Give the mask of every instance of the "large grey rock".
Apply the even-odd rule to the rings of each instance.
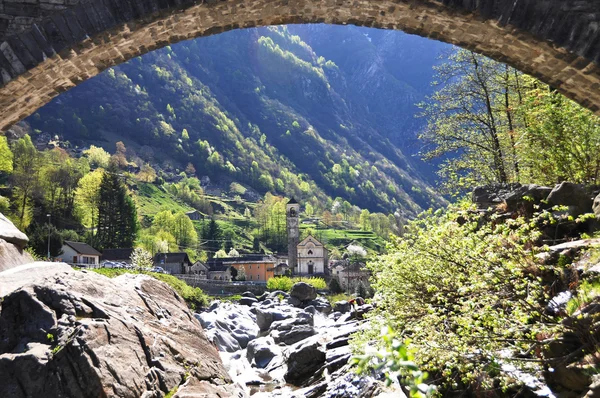
[[[324,350],[316,335],[315,337],[300,342],[291,347],[288,356],[287,362],[288,368],[284,377],[287,382],[296,385],[300,385],[304,381],[315,374],[322,366],[325,362],[326,358],[325,348]]]
[[[256,322],[261,331],[267,331],[270,327],[273,322],[291,318],[296,314],[284,308],[256,308]]]
[[[534,204],[539,203],[547,198],[552,190],[552,188],[531,184],[522,185],[517,182],[512,184],[501,184],[481,186],[475,188],[472,193],[472,201],[481,209],[485,209],[503,204],[507,205],[507,211],[514,211],[524,207],[529,209]]]
[[[292,288],[290,292],[290,296],[298,299],[301,301],[308,301],[316,299],[317,295],[316,289],[312,286],[304,282],[297,282]]]
[[[592,205],[592,209],[597,218],[600,218],[600,194],[598,194],[594,199]]]
[[[329,315],[332,311],[332,307],[328,300],[324,298],[320,297],[319,297],[314,300],[312,300],[306,303],[306,305],[308,305],[312,306],[319,312],[325,315]]]
[[[248,361],[253,367],[261,368],[266,368],[273,359],[281,354],[281,350],[275,343],[271,337],[260,337],[249,343],[246,353],[246,357]]]
[[[2,239],[17,246],[20,250],[24,248],[28,242],[28,237],[22,232],[6,217],[0,212],[0,239]]]
[[[585,186],[568,182],[564,182],[554,187],[546,199],[550,205],[563,205],[569,207],[569,213],[574,216],[593,211],[592,210],[593,197]]]
[[[342,301],[337,301],[334,305],[334,306],[333,310],[336,312],[345,313],[350,311],[350,304],[349,302],[345,300],[340,300]]]
[[[239,304],[241,305],[252,306],[253,304],[258,302],[259,301],[255,298],[249,297],[242,297],[241,299],[240,297]]]
[[[4,240],[5,239],[0,239],[0,272],[6,271],[24,264],[32,263],[34,261],[32,257],[26,252],[22,249],[15,245]]]
[[[183,300],[166,284],[144,275],[125,275],[112,279],[90,272],[59,269],[56,273],[39,280],[38,274],[25,271],[20,273],[22,288],[12,291],[3,299],[0,317],[0,397],[96,397],[100,396],[155,397],[164,395],[187,380],[186,386],[202,384],[203,388],[225,396],[238,394],[222,364],[217,351],[207,338]],[[184,395],[187,386],[178,389]],[[29,284],[30,277],[36,281]]]
[[[257,337],[259,333],[259,329],[256,323],[256,317],[252,312],[250,308],[246,306],[239,306],[229,303],[222,303],[216,306],[211,305],[212,310],[194,315],[200,322],[208,337],[217,347],[219,351],[230,352],[234,352],[246,347],[249,342]]]
[[[309,337],[313,336],[317,333],[313,327],[309,325],[296,325],[291,328],[287,330],[275,331],[271,333],[274,341],[278,344],[292,345]]]

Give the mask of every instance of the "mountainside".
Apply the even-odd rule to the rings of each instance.
[[[57,134],[74,146],[101,145],[114,153],[114,142],[122,140],[128,149],[160,170],[178,173],[191,163],[199,176],[207,175],[214,181],[244,183],[259,191],[283,194],[324,206],[337,196],[371,211],[393,212],[398,209],[410,214],[444,202],[426,182],[430,171],[410,156],[416,152],[415,133],[423,121],[414,118],[415,106],[429,90],[433,65],[445,45],[399,32],[360,28],[320,25],[292,26],[239,30],[177,44],[151,53],[109,70],[62,95],[27,119],[36,133]]]

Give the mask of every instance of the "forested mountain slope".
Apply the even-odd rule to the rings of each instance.
[[[74,146],[101,145],[114,153],[114,141],[123,140],[128,148],[160,170],[182,170],[191,162],[198,176],[208,175],[213,181],[242,182],[261,192],[272,191],[323,206],[336,196],[372,211],[392,212],[398,209],[410,214],[443,202],[426,181],[431,172],[411,156],[419,149],[415,144],[416,132],[423,121],[415,119],[416,105],[428,92],[433,72],[431,68],[446,45],[401,33],[362,28],[319,25],[292,26],[240,30],[181,43],[151,53],[111,69],[62,95],[27,119],[34,131],[57,134]]]

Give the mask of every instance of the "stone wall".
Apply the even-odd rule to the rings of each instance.
[[[389,29],[397,29],[459,45],[507,63],[546,82],[593,111],[600,113],[600,7],[597,0],[401,0],[80,0],[0,0],[0,40],[5,39],[0,45],[0,130],[4,130],[33,112],[59,94],[109,67],[158,48],[184,40],[239,28],[294,23],[319,23],[350,24]]]
[[[173,275],[189,284],[188,285],[201,288],[206,294],[213,295],[221,295],[225,296],[239,294],[249,291],[257,295],[263,294],[266,290],[266,283],[232,282],[218,281],[214,281],[203,279],[199,279],[192,275]]]

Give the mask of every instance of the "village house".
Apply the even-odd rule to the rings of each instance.
[[[64,261],[74,266],[93,267],[99,265],[101,253],[89,245],[82,242],[64,241],[62,248],[62,254],[61,256]]]
[[[197,221],[202,219],[202,214],[197,210],[193,210],[185,213],[186,215],[191,220]]]
[[[328,254],[327,250],[322,243],[312,236],[309,235],[297,245],[297,268],[296,273],[299,275],[306,275],[325,274]]]
[[[238,257],[234,257],[214,258],[208,261],[207,265],[209,269],[209,272],[221,267],[229,267],[233,268],[237,271],[237,275],[240,275],[240,270],[243,269],[245,274],[245,280],[252,282],[265,282],[274,276],[276,261],[275,257],[259,254],[249,254]],[[236,272],[232,272],[234,275]]]
[[[369,280],[371,274],[364,263],[355,263],[351,264],[346,260],[342,261],[338,261],[332,268],[332,276],[337,278],[341,286],[345,291],[354,292],[361,283],[366,287],[370,287]]]
[[[232,279],[231,267],[226,265],[218,264],[212,264],[208,266],[209,268],[207,274],[207,280],[224,281],[231,281]]]
[[[101,259],[104,263],[104,261],[117,262],[131,264],[131,256],[133,252],[134,248],[117,248],[115,249],[105,249],[102,251],[102,255]]]
[[[168,273],[174,275],[180,274],[184,274],[193,266],[186,252],[180,253],[156,253],[154,260],[154,267],[161,267]]]
[[[186,273],[187,274],[193,275],[201,279],[206,279],[208,274],[209,269],[208,266],[200,261],[195,262],[191,267],[190,266]]]

